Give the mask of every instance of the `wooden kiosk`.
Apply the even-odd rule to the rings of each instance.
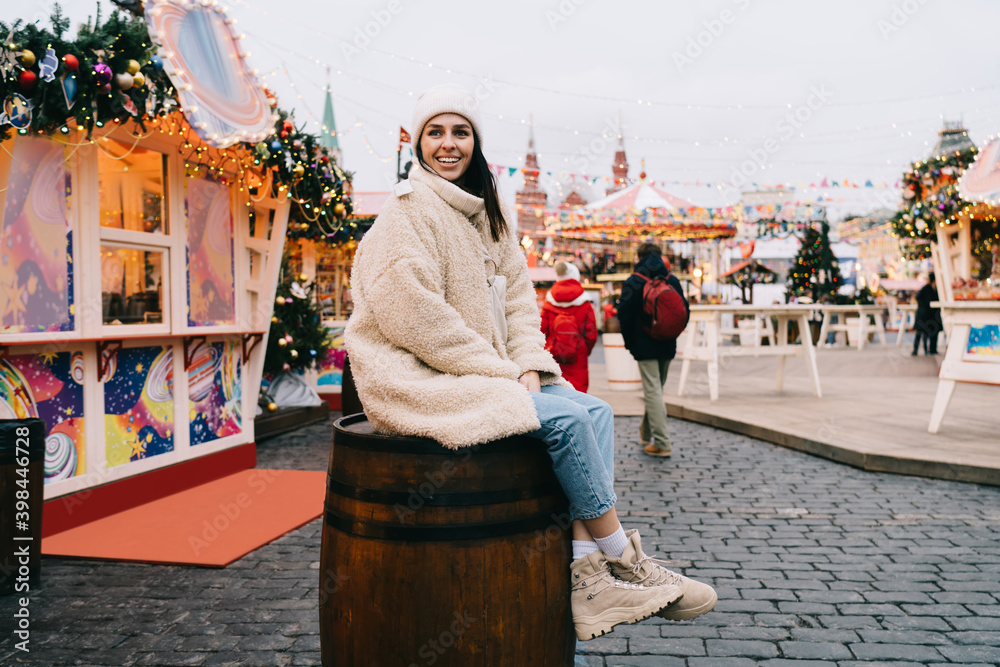
[[[221,6],[166,0],[150,0],[144,19],[115,16],[82,40],[118,34],[118,51],[95,53],[32,28],[12,38],[44,52],[46,42],[70,49],[45,58],[58,69],[31,93],[17,94],[27,111],[0,130],[0,314],[0,418],[40,417],[46,421],[45,498],[50,499],[184,463],[185,480],[197,477],[197,463],[227,453],[254,466],[254,419],[290,206],[297,203],[320,214],[341,201],[340,171],[307,135],[300,134],[248,70]],[[39,64],[21,53],[19,69],[38,72]],[[48,108],[59,91],[60,81],[67,105]],[[306,188],[331,192],[329,197],[310,199]],[[72,100],[64,81],[75,77]],[[227,86],[208,86],[207,81],[225,81]],[[145,48],[128,53],[129,43]]]
[[[955,224],[939,224],[936,230],[937,243],[933,250],[938,292],[942,317],[948,334],[948,346],[939,373],[939,384],[928,429],[932,433],[938,433],[957,382],[970,382],[1000,386],[1000,222],[1000,171],[997,166],[1000,155],[1000,140],[995,139],[982,149],[974,163],[968,168],[959,181],[959,193],[968,204]]]

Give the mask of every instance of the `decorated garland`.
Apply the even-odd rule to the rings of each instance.
[[[950,225],[958,221],[958,217],[970,204],[959,195],[957,185],[959,177],[975,159],[978,149],[972,147],[912,164],[910,170],[903,176],[903,208],[890,219],[894,236],[910,243],[904,243],[904,252],[911,258],[929,258],[930,250],[926,242],[935,238],[935,227],[939,224]]]
[[[22,134],[32,131],[42,134],[66,133],[78,127],[85,127],[89,133],[116,119],[120,122],[133,118],[144,130],[143,120],[148,117],[166,114],[177,106],[173,85],[163,72],[163,64],[156,55],[145,24],[115,11],[104,24],[100,23],[99,7],[93,26],[89,22],[82,26],[76,39],[71,41],[63,37],[70,23],[57,4],[51,17],[52,31],[47,31],[32,23],[24,24],[19,20],[10,25],[0,22],[0,34],[4,35],[4,41],[0,46],[0,97],[3,101],[4,116],[0,120],[0,140],[8,139],[12,129]]]
[[[88,141],[96,128],[132,123],[144,133],[147,127],[181,115],[176,89],[167,74],[144,20],[116,11],[102,24],[100,13],[81,27],[75,41],[63,37],[70,23],[57,4],[51,18],[51,31],[18,20],[10,25],[0,22],[0,87],[0,142],[13,134],[66,134],[85,131]],[[338,242],[355,237],[360,223],[351,220],[351,174],[339,168],[334,157],[315,136],[295,127],[293,117],[277,108],[277,101],[269,91],[265,91],[276,116],[273,135],[259,142],[237,144],[226,150],[244,152],[255,173],[246,175],[248,187],[266,185],[277,195],[290,198],[288,237]],[[188,161],[196,165],[219,151],[187,132],[188,140],[181,148],[188,151]]]

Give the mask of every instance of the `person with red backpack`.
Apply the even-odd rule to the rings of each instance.
[[[541,329],[546,338],[545,348],[550,352],[561,368],[563,378],[570,382],[577,391],[586,393],[589,386],[588,358],[597,340],[596,318],[593,306],[586,296],[579,280],[579,271],[573,264],[560,261],[555,266],[557,281],[546,296],[546,300],[541,310]]]
[[[643,243],[638,250],[638,261],[633,274],[624,283],[618,307],[618,316],[625,346],[638,363],[642,380],[645,411],[640,427],[640,440],[646,454],[657,457],[671,457],[672,447],[668,432],[667,417],[663,396],[663,390],[670,361],[676,356],[676,338],[687,324],[690,309],[679,280],[671,274],[661,255],[661,248],[653,243]]]

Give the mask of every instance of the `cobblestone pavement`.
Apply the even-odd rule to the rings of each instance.
[[[616,419],[618,508],[627,527],[640,528],[647,551],[664,552],[678,570],[716,585],[720,598],[715,612],[694,621],[673,623],[657,619],[619,628],[608,636],[580,645],[582,663],[594,666],[750,667],[961,664],[1000,665],[1000,488],[872,473],[700,425],[673,421],[674,458],[652,460],[637,451],[638,418]],[[0,640],[0,664],[29,663],[51,665],[319,665],[317,594],[320,523],[318,519],[222,569],[50,560],[43,562],[43,587],[31,596],[31,653],[15,652],[8,623],[15,608],[13,598],[0,598],[5,633]],[[260,468],[326,469],[330,427],[326,422],[260,444]]]

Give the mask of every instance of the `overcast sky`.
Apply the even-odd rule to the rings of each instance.
[[[345,167],[356,173],[355,190],[385,190],[394,172],[398,126],[408,127],[416,94],[446,80],[481,92],[485,151],[491,163],[516,167],[523,164],[530,113],[534,118],[536,144],[544,182],[564,196],[573,182],[570,173],[603,178],[610,174],[619,111],[633,178],[645,157],[648,177],[699,203],[732,197],[731,185],[818,184],[823,179],[894,184],[911,161],[928,155],[944,120],[962,120],[978,145],[1000,130],[1000,42],[996,37],[1000,4],[986,0],[711,0],[702,2],[606,0],[358,0],[342,2],[236,0],[228,5],[257,68],[284,108],[295,108],[296,119],[318,133],[328,66]],[[63,4],[73,19],[84,19],[95,7],[91,0],[69,0]],[[500,179],[508,198],[521,186],[519,174]]]

